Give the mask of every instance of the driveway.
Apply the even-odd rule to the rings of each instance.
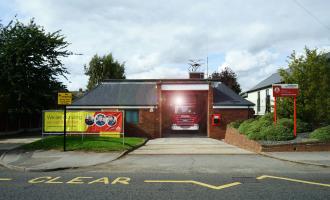
[[[130,153],[130,154],[135,155],[161,155],[182,154],[212,154],[227,155],[250,154],[254,154],[254,153],[225,143],[219,140],[208,138],[159,138],[157,139],[149,140],[146,145]]]

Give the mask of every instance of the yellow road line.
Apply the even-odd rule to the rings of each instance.
[[[221,190],[222,189],[234,186],[241,184],[240,182],[235,182],[218,186],[216,186],[204,183],[198,181],[190,180],[146,180],[143,182],[148,183],[189,183],[194,184],[205,187],[217,190]]]
[[[13,179],[10,178],[0,178],[0,181],[9,181]]]
[[[295,182],[308,184],[322,186],[326,187],[330,187],[330,184],[319,183],[310,181],[307,181],[296,179],[281,177],[274,176],[264,175],[263,175],[258,177],[255,179],[261,180],[267,178],[277,179],[289,181]]]

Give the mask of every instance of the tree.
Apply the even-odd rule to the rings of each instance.
[[[32,112],[38,112],[51,106],[56,104],[57,92],[66,88],[58,79],[59,76],[65,76],[68,72],[60,59],[68,56],[72,53],[65,49],[69,44],[65,41],[65,37],[58,31],[52,33],[44,31],[44,28],[36,24],[32,18],[29,23],[25,24],[16,20],[9,22],[7,26],[0,25],[0,88],[0,101],[2,111],[23,113]]]
[[[304,53],[305,55],[298,56],[294,51],[289,57],[288,65],[290,70],[285,70],[281,69],[280,73],[285,83],[295,83],[299,85],[299,94],[297,98],[297,117],[309,123],[315,128],[325,124],[329,124],[330,120],[330,53],[319,52],[317,49],[309,49],[305,46]],[[280,98],[278,105],[278,111],[281,116],[288,117],[293,114],[293,102],[292,98]]]
[[[225,67],[220,73],[216,71],[211,74],[209,78],[214,80],[218,80],[220,81],[230,88],[235,92],[238,94],[242,91],[241,90],[239,83],[237,81],[237,77],[236,73],[229,68],[230,67]]]
[[[96,54],[97,55],[94,55],[90,62],[88,66],[84,65],[85,75],[89,76],[89,80],[88,82],[87,89],[90,90],[96,86],[99,83],[105,79],[125,79],[125,69],[124,67],[125,63],[120,63],[116,60],[113,57],[111,53],[101,57]]]

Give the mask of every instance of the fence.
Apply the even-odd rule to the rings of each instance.
[[[22,129],[41,128],[41,113],[36,113],[30,114],[25,113],[21,114],[16,114],[0,113],[0,132],[14,131]]]

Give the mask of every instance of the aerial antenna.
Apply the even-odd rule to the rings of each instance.
[[[208,76],[208,55],[206,59],[207,61],[207,72],[205,73],[207,73],[206,77],[208,78],[209,74]]]
[[[189,70],[191,72],[197,72],[204,63],[202,63],[202,59],[190,59],[188,63],[189,65],[188,71]]]

